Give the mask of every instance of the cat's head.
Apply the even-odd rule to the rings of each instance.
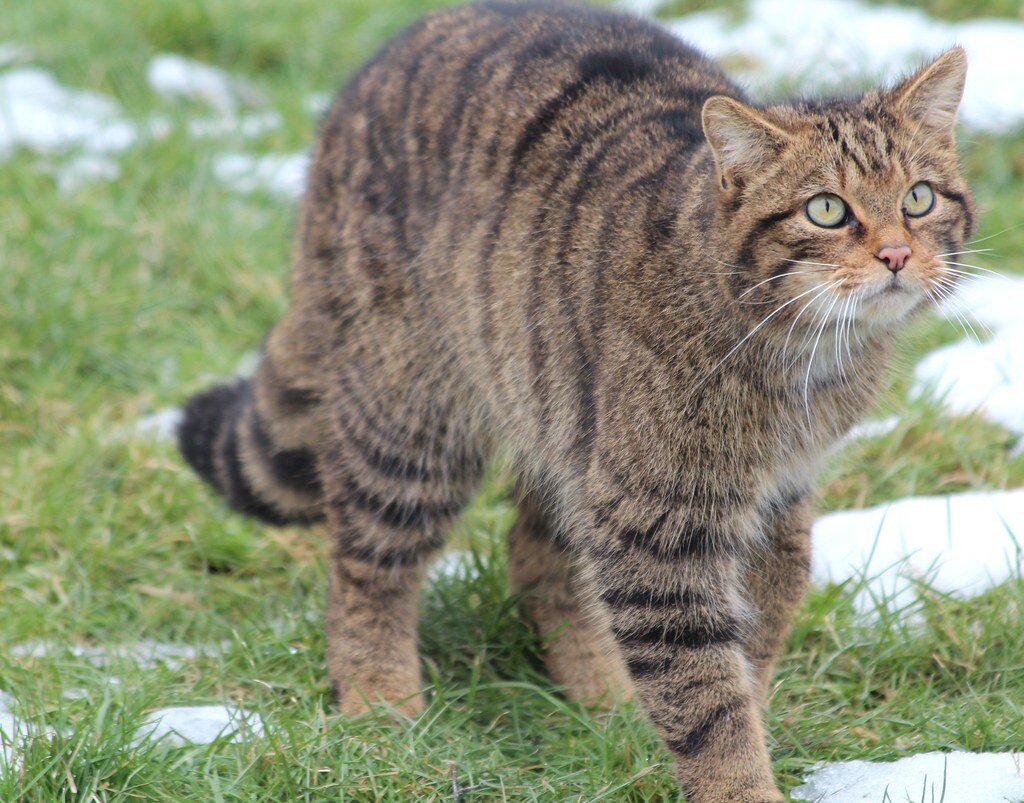
[[[704,132],[713,150],[734,275],[732,285],[739,299],[791,329],[793,320],[803,327],[846,317],[866,327],[888,327],[930,300],[940,300],[956,283],[957,269],[940,261],[956,262],[975,224],[973,203],[955,151],[954,128],[968,62],[962,48],[953,48],[890,90],[874,91],[856,99],[800,103],[756,109],[724,96],[709,98],[703,109]]]

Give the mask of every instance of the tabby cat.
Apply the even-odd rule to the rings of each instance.
[[[192,397],[179,434],[183,455],[236,508],[273,524],[326,522],[329,538],[328,665],[341,711],[351,715],[382,700],[411,715],[422,707],[416,624],[417,593],[427,563],[440,547],[496,449],[509,456],[518,474],[519,518],[509,536],[511,584],[542,634],[557,631],[546,656],[551,674],[573,699],[596,701],[636,696],[676,757],[679,785],[691,801],[779,801],[760,716],[773,662],[808,582],[811,502],[816,474],[827,454],[877,398],[897,331],[954,280],[935,258],[962,248],[975,216],[954,148],[954,124],[965,78],[966,54],[956,47],[891,89],[844,98],[754,106],[713,62],[650,22],[606,10],[498,1],[430,13],[378,53],[343,89],[323,122],[298,223],[289,310],[268,336],[257,377]]]

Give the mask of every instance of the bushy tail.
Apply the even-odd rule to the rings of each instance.
[[[253,383],[272,380],[272,374],[265,365],[258,378],[215,387],[191,397],[187,402],[178,434],[179,448],[185,459],[199,475],[224,496],[234,509],[275,525],[309,523],[321,519],[321,487],[315,453],[306,445],[294,442],[295,425],[287,421],[276,425],[270,414],[280,411],[261,409],[271,404],[258,405],[257,396],[273,398],[273,394],[290,391],[269,387],[269,393],[257,394]],[[292,433],[292,443],[281,443],[280,432]]]

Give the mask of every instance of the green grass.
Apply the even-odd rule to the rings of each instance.
[[[1,800],[452,800],[455,780],[468,800],[665,800],[674,795],[672,766],[649,725],[630,707],[602,715],[565,702],[541,670],[539,645],[506,595],[502,538],[513,517],[503,474],[493,474],[456,537],[479,555],[476,578],[441,583],[424,592],[422,638],[431,704],[415,723],[380,715],[344,722],[328,708],[322,623],[325,584],[321,537],[313,531],[264,529],[229,512],[200,484],[169,446],[120,436],[140,414],[174,403],[232,370],[282,311],[294,208],[266,195],[238,196],[211,178],[210,159],[227,149],[296,150],[312,141],[316,123],[302,107],[307,92],[328,91],[382,40],[424,10],[416,0],[272,3],[249,0],[91,2],[13,0],[0,16],[0,39],[23,43],[66,84],[111,93],[135,120],[158,112],[180,120],[197,108],[160,101],[144,85],[145,62],[157,52],[175,50],[251,77],[285,118],[285,126],[250,143],[190,141],[180,134],[141,143],[121,157],[122,179],[61,195],[43,159],[23,152],[0,164],[0,641],[0,688],[15,694],[23,717],[55,728],[55,737],[35,739],[19,767],[0,773]],[[799,616],[779,671],[768,721],[778,779],[790,785],[815,761],[846,758],[889,759],[925,749],[1023,750],[1024,741],[1024,586],[1013,581],[967,604],[927,592],[919,606],[925,625],[910,629],[896,616],[865,625],[852,615],[852,587],[814,590]],[[1016,438],[979,418],[951,419],[931,403],[906,401],[905,369],[878,413],[899,412],[903,421],[893,434],[850,446],[830,467],[822,499],[825,509],[871,504],[905,495],[1024,485],[1024,458],[1010,456]],[[1008,272],[1024,246],[1024,136],[1008,135],[965,142],[967,163],[985,213],[981,236],[1007,230],[990,242],[1003,257],[988,264]],[[260,711],[271,726],[266,741],[179,748],[132,741],[146,713],[163,705],[226,702]],[[5,647],[31,639],[102,645],[138,638],[221,646],[198,659],[144,670],[130,663],[100,669],[68,654],[34,658],[11,656]],[[947,323],[923,325],[906,348],[905,364],[960,333]]]
[[[982,17],[1024,19],[1024,4],[1019,0],[973,0],[969,2],[962,0],[869,0],[880,5],[902,5],[921,10],[934,17],[949,20],[959,20]],[[745,0],[666,0],[657,8],[657,17],[668,19],[696,11],[725,10],[731,18],[739,18],[747,4]]]

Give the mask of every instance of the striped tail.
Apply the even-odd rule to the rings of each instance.
[[[300,444],[290,443],[282,445],[276,436],[274,424],[258,402],[253,382],[266,381],[266,371],[256,380],[240,380],[234,384],[217,386],[188,399],[178,434],[179,448],[185,459],[199,475],[225,497],[231,506],[241,512],[275,525],[312,523],[323,518],[321,507],[321,486],[314,450]]]

